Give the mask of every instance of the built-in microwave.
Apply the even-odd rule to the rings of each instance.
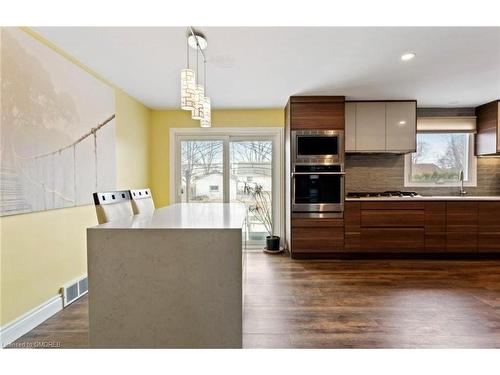
[[[340,130],[297,130],[291,132],[291,142],[293,165],[310,165],[312,164],[317,165],[321,164],[325,165],[340,164],[344,164],[344,131]]]

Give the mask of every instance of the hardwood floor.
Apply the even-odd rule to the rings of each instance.
[[[429,260],[380,260],[304,261],[292,260],[285,256],[249,253],[245,278],[244,348],[500,348],[500,260],[467,261]],[[15,342],[13,346],[20,347],[39,342],[51,342],[62,348],[80,348],[88,346],[88,300],[84,298],[47,321]]]

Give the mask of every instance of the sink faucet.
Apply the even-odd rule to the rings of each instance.
[[[461,182],[460,192],[460,196],[464,196],[468,193],[464,190],[464,174],[462,169],[459,174],[460,184]]]

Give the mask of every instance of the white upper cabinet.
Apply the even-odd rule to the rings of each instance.
[[[415,102],[386,102],[386,149],[392,151],[414,151],[416,147],[416,140],[415,136],[416,132],[416,106]]]
[[[385,109],[385,102],[364,102],[362,103],[356,103],[356,151],[377,151],[386,149],[386,132],[385,128],[386,124]]]
[[[345,103],[345,151],[354,151],[356,148],[356,103]]]
[[[350,102],[346,103],[345,112],[345,126],[346,152],[390,152],[405,153],[415,151],[416,145],[416,101],[402,101],[400,102]]]

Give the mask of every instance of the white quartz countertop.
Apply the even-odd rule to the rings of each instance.
[[[417,196],[415,197],[373,197],[351,198],[346,198],[345,201],[353,202],[360,201],[500,201],[500,196]]]
[[[178,229],[241,229],[246,215],[246,209],[245,205],[238,203],[180,203],[157,209],[151,214],[141,214],[99,225],[93,227],[90,229],[98,229],[102,228],[107,229],[113,228],[120,229],[130,229],[134,228],[143,229],[159,229],[163,228]]]

